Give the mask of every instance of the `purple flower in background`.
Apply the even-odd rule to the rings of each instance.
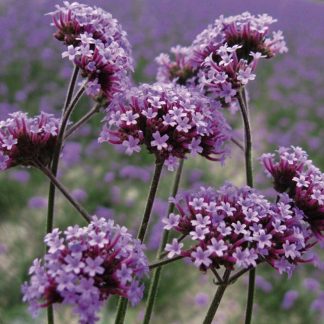
[[[76,200],[80,202],[82,202],[86,200],[88,195],[87,195],[86,191],[80,188],[76,188],[78,189],[74,189],[71,193],[72,197]]]
[[[37,208],[35,209],[44,208],[47,206],[47,198],[39,196],[35,196],[35,197],[30,198],[28,202],[28,207],[31,208]]]
[[[324,222],[324,174],[318,168],[313,165],[312,161],[308,159],[308,154],[299,147],[292,146],[288,148],[284,147],[280,147],[278,151],[279,161],[275,161],[275,155],[268,153],[262,155],[260,159],[266,171],[267,175],[272,176],[274,181],[274,188],[279,192],[287,192],[290,198],[292,203],[302,211],[302,215],[306,221],[310,224],[313,232],[319,240],[323,240]]]
[[[299,295],[298,291],[294,290],[291,290],[285,293],[285,294],[281,305],[282,309],[288,310],[289,309],[293,306],[296,300],[298,299]]]
[[[149,152],[155,154],[157,158],[167,161],[184,158],[188,153],[199,154],[213,161],[224,160],[227,153],[223,146],[230,136],[230,128],[221,113],[212,105],[208,99],[196,92],[192,92],[182,86],[169,84],[158,83],[151,85],[144,84],[137,88],[132,88],[122,95],[115,96],[108,108],[103,129],[99,138],[99,142],[107,142],[124,146],[128,155],[140,151],[140,145],[146,145]],[[166,163],[170,169],[174,169],[174,162]],[[148,119],[148,110],[151,115]],[[153,110],[156,114],[152,115]],[[133,116],[130,118],[125,116]]]
[[[249,187],[238,188],[230,184],[226,184],[218,190],[202,187],[197,191],[186,192],[177,196],[175,200],[175,205],[179,212],[178,216],[172,213],[168,218],[163,219],[164,227],[167,231],[173,229],[184,235],[190,235],[191,243],[186,249],[177,250],[183,257],[190,257],[194,263],[200,270],[205,271],[209,268],[223,266],[228,269],[233,270],[236,266],[245,268],[254,267],[261,262],[267,262],[281,273],[286,271],[289,275],[297,264],[309,261],[302,258],[304,254],[311,246],[310,242],[311,234],[308,224],[304,222],[298,211],[285,201],[285,195],[276,204],[272,204],[255,190]],[[168,245],[166,252],[174,252],[179,242],[174,238],[172,245]],[[246,214],[254,216],[248,218]],[[292,217],[295,213],[298,216]]]
[[[43,263],[39,260],[35,260],[29,272],[31,276],[30,282],[25,282],[22,288],[24,301],[29,303],[32,314],[36,316],[41,308],[52,304],[59,303],[69,304],[73,306],[73,311],[80,316],[80,323],[95,323],[98,319],[97,314],[106,299],[111,295],[118,295],[128,298],[133,306],[142,299],[144,287],[140,285],[139,280],[148,273],[148,263],[143,251],[143,247],[138,240],[133,239],[125,228],[104,219],[94,216],[90,224],[86,227],[81,228],[77,225],[68,227],[63,236],[60,230],[56,229],[45,236],[45,242],[50,249],[46,255]]]
[[[111,14],[97,7],[91,7],[84,4],[63,2],[63,6],[57,5],[55,11],[49,14],[53,16],[53,24],[57,29],[54,35],[57,40],[64,42],[68,49],[62,53],[62,58],[66,57],[75,64],[82,70],[82,76],[87,78],[86,93],[95,99],[100,100],[104,98],[109,101],[115,93],[123,90],[129,85],[128,72],[133,71],[133,62],[130,45],[126,37],[126,33],[122,28],[116,19],[113,18]]]
[[[263,291],[263,292],[267,293],[271,292],[273,288],[271,283],[261,276],[257,275],[256,277],[256,281],[255,282],[257,287]]]
[[[56,142],[59,126],[59,120],[48,114],[42,113],[39,115],[32,118],[28,118],[27,113],[20,112],[16,112],[9,115],[11,117],[0,122],[0,170],[4,170],[19,165],[36,167],[40,164],[47,166],[51,159]]]
[[[30,173],[28,171],[22,170],[18,170],[10,173],[10,178],[18,182],[23,183],[27,183],[29,181],[30,177]]]
[[[305,278],[303,281],[303,286],[308,290],[314,292],[318,292],[320,289],[320,282],[317,280],[313,278]]]
[[[196,294],[194,300],[196,305],[202,307],[207,305],[208,303],[209,297],[206,293],[200,292]]]

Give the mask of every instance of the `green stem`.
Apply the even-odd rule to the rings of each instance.
[[[74,124],[69,128],[67,129],[65,134],[64,139],[66,139],[70,136],[79,128],[84,124],[94,115],[99,112],[101,105],[102,104],[97,103],[94,107],[83,116]]]
[[[244,89],[239,92],[238,96],[238,100],[240,105],[244,126],[245,142],[245,162],[246,178],[246,182],[248,186],[253,187],[253,175],[252,154],[252,133],[249,118],[249,114],[248,107],[245,103],[245,94]]]
[[[53,306],[51,305],[50,304],[47,308],[47,320],[48,324],[54,324],[54,315]]]
[[[203,322],[203,324],[211,324],[214,318],[221,301],[222,298],[227,287],[227,284],[226,284],[230,275],[231,270],[225,270],[225,272],[222,280],[225,284],[224,285],[220,285],[217,290],[212,302],[209,308],[205,318]]]
[[[46,229],[46,233],[48,233],[52,231],[53,227],[54,211],[55,197],[55,186],[51,181],[49,188],[48,201],[47,224]],[[63,108],[62,109],[62,121],[64,116],[64,115],[67,108],[70,104],[73,94],[76,83],[79,70],[79,68],[75,66],[69,85],[68,90]],[[52,158],[51,169],[52,172],[55,177],[57,174],[58,164],[61,147],[61,145],[59,148],[55,148],[55,151]]]
[[[54,217],[55,192],[55,185],[51,182],[49,187],[48,200],[48,206],[46,226],[46,233],[50,233],[53,229]],[[62,111],[62,118],[63,118],[65,111],[70,104],[78,77],[79,69],[78,67],[74,67],[74,70],[71,77],[67,93]],[[53,306],[51,305],[47,307],[47,314],[48,324],[54,324],[54,317]],[[58,157],[56,162],[53,157],[52,162],[52,171],[56,177],[58,166]],[[59,153],[58,156],[59,158]],[[47,246],[46,249],[47,251]]]
[[[150,284],[147,302],[145,315],[144,319],[143,324],[149,324],[152,314],[155,301],[157,295],[159,282],[162,270],[162,264],[158,265],[158,267],[154,270],[152,278]],[[172,190],[171,197],[175,197],[177,194],[180,182],[183,166],[183,160],[181,160],[177,171]],[[157,253],[157,260],[161,260],[163,252],[168,241],[169,237],[169,231],[164,230],[162,236],[159,249]],[[175,207],[174,203],[170,203],[169,206],[167,215],[169,215],[173,212]],[[153,268],[151,264],[150,269]]]
[[[184,258],[185,257],[180,255],[170,259],[164,259],[166,260],[159,261],[150,265],[149,264],[149,269],[151,270],[156,268],[161,269],[163,265],[165,265],[176,261]]]
[[[246,177],[246,181],[248,186],[253,187],[253,175],[252,152],[252,135],[250,123],[249,118],[249,110],[246,98],[244,87],[242,90],[238,92],[238,99],[240,106],[242,116],[244,125],[245,141],[245,161]],[[245,320],[245,324],[250,324],[252,319],[255,282],[256,270],[254,268],[250,270],[249,275],[248,293]]]
[[[153,176],[145,210],[140,228],[137,237],[142,243],[144,240],[148,225],[153,205],[159,182],[161,174],[163,168],[164,160],[160,160],[156,159],[154,174]],[[115,324],[122,324],[124,323],[127,310],[128,302],[126,298],[121,297],[118,304],[117,313],[115,321]]]

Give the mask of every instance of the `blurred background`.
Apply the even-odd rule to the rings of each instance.
[[[168,52],[170,47],[176,45],[189,45],[195,36],[220,15],[235,15],[247,10],[255,14],[268,13],[279,21],[273,28],[283,30],[290,52],[270,61],[262,61],[257,72],[257,79],[249,84],[256,157],[281,145],[298,145],[306,149],[316,165],[323,170],[324,164],[323,143],[324,87],[324,2],[308,0],[200,0],[109,0],[84,1],[84,3],[100,6],[113,14],[128,33],[136,63],[134,83],[154,81],[156,72],[155,57],[161,52]],[[59,115],[72,68],[69,62],[61,60],[62,45],[53,38],[50,17],[43,15],[53,9],[58,0],[0,0],[0,120],[6,118],[7,114],[20,109],[34,114],[41,110]],[[104,217],[113,218],[120,224],[126,225],[135,232],[140,222],[152,171],[153,157],[144,151],[129,158],[108,144],[102,145],[97,144],[102,116],[97,116],[65,145],[59,176],[75,197],[91,212]],[[41,256],[44,251],[42,241],[45,229],[48,182],[40,173],[30,169],[15,168],[0,175],[0,323],[45,323],[45,310],[38,319],[32,319],[21,299],[20,284],[27,279],[28,268],[34,258]],[[258,269],[254,323],[280,323],[295,324],[324,322],[323,256],[317,246],[314,264],[300,267],[289,281],[267,265]],[[181,263],[165,266],[153,323],[201,323],[215,289],[211,276],[200,274],[196,268]],[[181,188],[187,188],[207,184],[217,186],[228,180],[237,185],[244,184],[243,156],[233,145],[232,154],[223,167],[216,163],[205,161],[202,157],[192,158],[185,162],[185,169]],[[246,277],[228,289],[214,323],[242,323],[246,294]],[[155,205],[147,244],[149,257],[153,260],[161,234],[161,218],[166,215],[168,194],[174,174],[165,170]],[[62,228],[83,221],[58,193],[55,225]],[[266,188],[270,186],[256,162],[256,186],[272,199],[274,193]],[[59,306],[56,316],[56,323],[77,323],[76,317],[70,315],[70,310]],[[113,297],[102,312],[102,323],[113,323],[116,301]],[[127,323],[140,323],[144,312],[144,302],[128,312]],[[84,98],[73,118],[78,118],[88,110],[91,103]],[[241,131],[240,117],[227,115],[240,137]]]

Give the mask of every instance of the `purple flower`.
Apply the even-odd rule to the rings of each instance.
[[[59,120],[48,114],[43,113],[33,118],[29,118],[26,113],[20,112],[16,112],[9,115],[11,117],[4,121],[0,121],[0,170],[4,170],[17,165],[32,166],[36,167],[40,164],[47,166],[51,159],[56,142],[59,126]]]
[[[166,218],[162,219],[162,222],[165,224],[164,229],[169,230],[176,227],[179,223],[180,217],[180,215],[177,215],[173,213],[172,213]]]
[[[47,205],[47,199],[44,197],[36,196],[31,198],[30,198],[28,202],[28,207],[31,208],[45,208]]]
[[[152,134],[154,140],[152,141],[151,142],[151,146],[154,147],[156,146],[157,148],[157,150],[161,151],[163,149],[167,149],[168,145],[167,143],[166,143],[169,137],[167,134],[161,136],[159,132],[158,131]]]
[[[121,145],[126,148],[126,154],[130,154],[140,151],[142,145],[145,145],[149,152],[155,154],[158,159],[165,160],[169,170],[174,169],[178,159],[184,158],[188,154],[199,154],[213,161],[223,161],[228,152],[224,147],[225,143],[230,137],[230,128],[218,109],[205,97],[196,91],[192,91],[182,86],[170,84],[156,83],[152,85],[144,84],[136,88],[132,88],[123,94],[115,96],[106,110],[107,114],[101,134],[98,142],[109,142],[116,145]]]
[[[67,45],[67,50],[62,52],[62,58],[66,57],[82,70],[81,75],[87,78],[86,93],[95,99],[100,100],[104,98],[110,100],[116,92],[119,92],[125,89],[129,83],[128,73],[133,70],[133,60],[131,56],[131,49],[124,31],[117,21],[111,15],[100,8],[96,7],[92,7],[75,2],[70,5],[68,2],[63,2],[63,6],[56,6],[56,10],[49,14],[53,16],[53,24],[57,30],[54,34],[55,38]]]
[[[208,304],[209,296],[205,293],[197,293],[195,296],[194,301],[195,299],[195,304],[198,306],[204,306]]]
[[[213,98],[217,104],[224,106],[232,105],[236,105],[236,99],[237,89],[248,84],[249,81],[254,80],[256,76],[254,72],[258,63],[261,58],[270,58],[280,53],[286,52],[287,48],[281,32],[273,33],[272,38],[269,34],[269,26],[276,21],[266,14],[255,16],[247,12],[235,16],[231,16],[226,18],[222,16],[200,33],[189,47],[182,47],[178,46],[171,49],[172,59],[169,55],[162,53],[156,60],[159,65],[157,79],[163,82],[172,82],[188,86],[193,89],[199,89]]]
[[[291,290],[285,293],[281,306],[283,310],[284,309],[286,310],[291,308],[294,304],[296,300],[299,296],[299,294],[298,292],[294,290]]]
[[[135,138],[131,135],[128,138],[128,140],[124,140],[122,143],[122,144],[126,149],[125,153],[128,155],[132,155],[135,152],[140,152],[141,148],[138,144],[140,143],[139,139]]]
[[[168,258],[172,258],[176,255],[181,255],[181,250],[183,246],[183,243],[179,243],[177,239],[173,239],[171,244],[166,244],[165,250],[168,252]]]
[[[224,250],[225,252],[228,248],[225,243],[222,239],[218,240],[218,241],[213,237],[211,240],[211,245],[210,245],[207,247],[211,254],[215,253],[216,255],[220,257],[224,255]]]
[[[84,269],[84,272],[89,274],[89,276],[93,277],[97,274],[101,274],[106,270],[102,267],[101,266],[104,260],[104,259],[99,256],[94,259],[87,257],[85,261],[86,263],[86,265]]]
[[[260,159],[268,175],[273,177],[274,185],[275,190],[281,193],[286,191],[291,203],[302,211],[301,215],[305,221],[309,223],[314,234],[319,240],[323,240],[324,222],[324,175],[318,168],[313,165],[312,161],[308,159],[308,154],[299,147],[292,146],[288,148],[284,147],[280,147],[278,151],[279,161],[275,161],[275,155],[268,153],[262,155]],[[283,211],[283,216],[291,219],[292,216]]]
[[[205,251],[200,247],[198,247],[197,250],[192,252],[191,254],[192,260],[193,258],[194,263],[198,268],[202,266],[209,267],[212,262],[210,258],[209,257],[211,253],[207,250]]]
[[[191,241],[186,247],[181,249],[181,255],[190,257],[197,267],[204,271],[209,268],[223,266],[231,271],[236,267],[256,267],[258,263],[265,261],[281,273],[287,272],[289,276],[297,264],[311,261],[303,259],[304,254],[313,244],[310,240],[312,236],[308,224],[297,214],[301,212],[292,207],[288,198],[284,195],[279,196],[277,203],[271,203],[255,190],[247,186],[238,188],[230,184],[226,184],[218,190],[202,187],[198,190],[181,193],[173,200],[178,211],[179,215],[172,214],[164,220],[166,230],[174,229],[184,235],[190,235]],[[167,251],[173,251],[169,244]]]
[[[148,263],[143,251],[143,246],[129,234],[126,228],[115,225],[113,221],[94,216],[91,223],[87,227],[71,226],[64,233],[64,238],[58,229],[54,229],[51,233],[47,234],[44,240],[49,248],[48,252],[45,256],[44,263],[37,259],[33,263],[29,271],[31,278],[29,283],[25,283],[22,288],[24,301],[29,303],[35,316],[41,308],[56,303],[70,304],[73,308],[74,312],[79,315],[81,323],[95,323],[98,319],[97,315],[104,301],[111,295],[116,295],[127,297],[133,306],[141,300],[144,288],[138,280],[148,273]]]

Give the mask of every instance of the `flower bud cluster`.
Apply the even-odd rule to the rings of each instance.
[[[53,17],[53,24],[57,29],[54,35],[57,39],[67,45],[67,49],[62,54],[62,58],[66,57],[81,69],[83,77],[87,78],[86,91],[87,94],[97,100],[105,99],[109,101],[115,93],[120,91],[126,87],[129,83],[128,72],[133,70],[133,63],[130,45],[126,37],[126,33],[122,28],[118,22],[112,15],[97,7],[92,7],[74,2],[70,4],[68,1],[64,1],[63,6],[56,5],[56,11],[50,13]]]
[[[94,323],[98,320],[97,313],[105,300],[112,295],[118,295],[129,299],[132,305],[136,304],[142,299],[144,287],[138,280],[148,273],[148,261],[143,251],[143,247],[139,241],[132,238],[125,227],[116,226],[113,221],[94,216],[90,224],[86,227],[81,228],[77,225],[68,227],[63,236],[58,228],[46,235],[44,240],[48,248],[44,264],[39,259],[35,259],[29,271],[31,277],[30,282],[23,285],[22,289],[24,296],[23,300],[29,303],[30,311],[36,316],[41,308],[56,303],[72,304],[74,312],[80,316],[80,323],[89,324]]]
[[[260,159],[265,169],[268,176],[273,177],[274,185],[275,190],[281,193],[286,191],[292,200],[294,205],[303,211],[305,220],[310,224],[313,232],[321,241],[324,237],[323,233],[324,229],[324,174],[309,160],[306,152],[299,147],[290,146],[292,147],[280,147],[277,152],[279,160],[275,161],[276,155],[268,153],[262,155]]]
[[[0,170],[4,170],[17,165],[30,166],[36,166],[39,164],[46,166],[50,163],[56,142],[59,129],[59,120],[52,115],[41,112],[43,113],[34,117],[28,117],[27,113],[19,111],[9,115],[9,119],[0,122]]]
[[[309,242],[311,235],[307,224],[303,222],[303,212],[295,208],[291,207],[289,198],[284,194],[278,203],[272,204],[255,190],[247,186],[240,188],[227,184],[217,190],[202,187],[199,191],[185,192],[174,199],[179,214],[171,214],[163,220],[166,230],[174,229],[184,235],[189,235],[191,240],[187,247],[176,239],[166,246],[169,258],[179,255],[190,257],[193,262],[200,270],[205,271],[209,268],[218,268],[222,265],[227,269],[256,267],[257,263],[267,262],[281,273],[287,272],[290,276],[297,263],[306,262],[302,256],[310,246]]]
[[[239,88],[248,84],[248,82],[255,79],[256,75],[254,74],[257,64],[261,58],[270,58],[287,51],[286,45],[281,31],[274,32],[270,36],[269,28],[276,20],[266,14],[255,16],[247,12],[240,14],[241,15],[226,17],[220,16],[213,24],[209,26],[199,34],[190,46],[185,48],[177,47],[171,50],[175,56],[175,60],[171,60],[167,54],[161,54],[157,59],[159,66],[158,75],[158,79],[163,81],[170,80],[174,80],[182,84],[190,85],[195,84],[207,94],[212,96],[224,106],[230,105],[236,95]]]
[[[99,142],[107,142],[124,146],[126,153],[130,155],[141,150],[141,145],[143,145],[160,160],[165,160],[169,168],[173,169],[178,159],[184,158],[188,153],[192,155],[199,154],[211,160],[223,160],[227,153],[224,146],[230,135],[230,128],[222,114],[208,99],[196,92],[190,91],[183,86],[171,84],[156,83],[152,85],[143,84],[137,88],[133,88],[121,95],[116,96],[106,110],[107,114]]]

